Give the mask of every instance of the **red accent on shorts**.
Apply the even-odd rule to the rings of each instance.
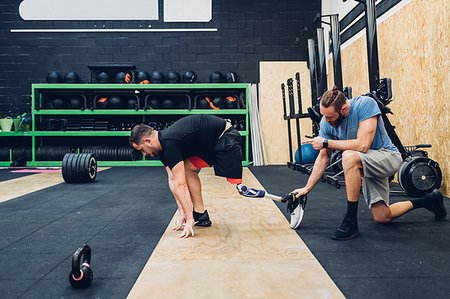
[[[241,179],[237,179],[227,178],[227,181],[231,183],[232,184],[241,184],[243,180]]]
[[[190,162],[198,169],[209,167],[210,167],[206,162],[199,157],[198,156],[194,156],[189,158]]]

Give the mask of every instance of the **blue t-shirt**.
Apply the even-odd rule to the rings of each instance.
[[[349,115],[344,120],[342,124],[337,128],[332,127],[329,123],[326,122],[323,116],[320,125],[320,129],[319,136],[327,139],[344,140],[357,139],[357,133],[360,122],[377,115],[377,126],[373,141],[370,148],[376,150],[383,148],[389,150],[398,151],[398,149],[394,146],[385,129],[380,110],[374,99],[366,96],[358,96],[350,100],[351,105]]]

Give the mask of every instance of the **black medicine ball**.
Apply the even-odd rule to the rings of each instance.
[[[101,84],[108,83],[110,82],[110,80],[109,75],[105,72],[99,72],[96,76],[96,82],[98,83],[103,83]]]
[[[96,102],[96,108],[103,109],[104,109],[108,108],[109,100],[108,102],[108,97],[100,97],[102,98],[98,98]]]
[[[215,107],[219,109],[224,109],[225,107],[225,102],[223,98],[221,97],[215,97],[212,99],[212,103],[214,106]]]
[[[135,97],[130,97],[127,102],[127,107],[130,109],[135,109],[139,108],[137,106],[137,101]]]
[[[107,106],[108,108],[117,109],[123,108],[122,99],[120,97],[116,96],[113,96],[107,99],[108,103]]]
[[[68,104],[68,108],[77,109],[81,108],[82,104],[82,102],[80,98],[76,97],[73,97],[69,99]]]
[[[162,102],[162,106],[161,104],[162,109],[171,109],[175,108],[174,104],[175,104],[173,100],[171,99],[164,99]]]
[[[165,78],[164,74],[158,71],[154,71],[150,76],[150,82],[153,83],[163,83],[165,82]]]
[[[139,71],[135,72],[135,79],[136,83],[140,84],[141,83],[147,80],[148,81],[150,81],[150,76],[148,72],[144,71]]]
[[[229,83],[235,83],[239,82],[239,77],[237,73],[235,72],[227,72],[225,78],[226,76],[226,82]]]
[[[161,103],[159,99],[155,98],[152,98],[147,105],[147,106],[151,106],[146,108],[155,109],[159,109],[161,107]]]
[[[130,73],[122,72],[118,72],[115,76],[115,82],[118,83],[127,84],[131,82],[132,77]]]
[[[197,99],[197,102],[196,109],[209,109],[210,107],[209,102],[203,97],[201,97]]]
[[[52,107],[55,109],[61,109],[65,108],[66,104],[64,100],[61,98],[60,98],[57,97],[52,99]]]
[[[78,83],[80,82],[80,78],[78,74],[75,72],[69,72],[64,75],[64,81],[65,83],[69,83],[73,84],[74,83]]]
[[[236,109],[237,107],[237,98],[233,96],[227,96],[225,99],[225,109]]]
[[[210,83],[225,83],[225,79],[224,75],[220,72],[217,71],[212,73],[211,74],[209,79]]]
[[[46,75],[46,79],[47,83],[60,83],[62,82],[62,78],[58,72],[54,71],[49,71]]]
[[[179,109],[189,109],[189,103],[187,99],[183,97],[182,98],[178,98],[176,102],[178,110]]]
[[[197,80],[197,74],[193,71],[188,71],[183,74],[183,82],[186,83],[195,83]]]
[[[181,79],[181,77],[179,73],[177,72],[169,72],[166,77],[167,81],[167,83],[179,83]]]

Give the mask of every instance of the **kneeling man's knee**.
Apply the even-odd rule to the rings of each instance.
[[[380,224],[384,224],[390,222],[392,219],[389,207],[383,202],[379,201],[372,206],[371,210],[373,217],[375,223]]]
[[[392,220],[389,217],[385,216],[378,215],[374,215],[373,218],[375,223],[380,224],[385,224],[390,222]]]
[[[353,167],[360,164],[360,160],[359,156],[355,151],[351,150],[344,150],[342,154],[342,164],[344,169],[348,168]]]

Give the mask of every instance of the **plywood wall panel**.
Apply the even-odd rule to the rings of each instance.
[[[352,87],[353,96],[363,94],[368,92],[369,88],[368,75],[367,50],[365,36],[356,41],[350,46],[341,51],[342,72],[343,82],[343,86],[348,86]]]
[[[311,106],[311,95],[309,73],[306,62],[260,62],[260,103],[261,125],[268,162],[270,165],[285,164],[289,159],[289,153],[287,127],[287,123],[283,118],[283,107],[281,93],[281,83],[286,83],[288,78],[294,78],[294,94],[296,106],[296,111],[298,111],[297,98],[297,91],[295,79],[295,73],[300,72],[302,103],[302,111],[307,114],[307,108]],[[308,118],[300,120],[301,134],[301,139],[306,138],[303,136],[312,134],[312,121]],[[295,152],[297,146],[296,129],[295,120],[291,120],[292,140],[293,151]],[[288,98],[287,85],[286,87],[286,98]]]
[[[449,153],[450,148],[449,103],[449,91],[450,71],[448,54],[449,52],[450,29],[448,14],[450,10],[450,1],[431,0],[427,1],[414,0],[377,26],[380,73],[380,78],[387,77],[392,78],[393,84],[393,101],[389,106],[395,114],[389,117],[404,145],[412,145],[422,143],[432,143],[432,148],[428,150],[429,157],[439,162],[443,175],[443,183],[441,190],[446,196],[450,196],[450,176]],[[344,86],[352,86],[354,96],[368,92],[367,58],[365,34],[363,36],[347,47],[342,50],[343,78]]]

